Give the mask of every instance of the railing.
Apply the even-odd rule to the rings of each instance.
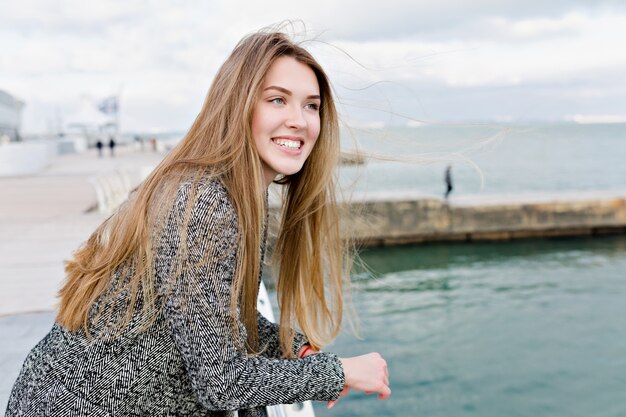
[[[110,214],[126,200],[132,190],[136,185],[132,174],[125,170],[118,169],[118,170],[89,178],[89,182],[93,185],[96,194],[97,202],[97,208],[100,213]]]
[[[285,405],[278,405],[266,407],[268,415],[268,417],[313,417],[315,416],[311,401],[305,401],[307,402]],[[270,322],[275,322],[275,320],[268,293],[263,283],[261,283],[257,301],[257,310],[267,318]]]

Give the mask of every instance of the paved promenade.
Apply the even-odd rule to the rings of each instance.
[[[155,166],[162,158],[162,154],[135,151],[131,148],[117,148],[115,158],[108,157],[98,158],[95,152],[57,156],[45,171],[33,176],[0,178],[0,315],[47,310],[53,309],[55,301],[55,294],[64,276],[63,262],[83,242],[105,217],[95,211],[87,212],[96,205],[96,194],[93,186],[89,181],[92,177],[119,169],[137,170],[143,167]]]

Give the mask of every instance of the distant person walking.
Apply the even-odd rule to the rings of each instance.
[[[104,145],[102,141],[103,140],[98,139],[98,140],[96,143],[96,147],[98,150],[98,155],[101,159],[103,155],[103,149]]]
[[[110,156],[112,157],[116,156],[114,155],[114,151],[116,144],[116,143],[113,137],[111,137],[109,143],[110,152]]]
[[[449,165],[448,165],[445,172],[445,177],[446,191],[444,197],[447,202],[449,196],[453,189],[452,172],[451,173],[452,167],[453,166]]]

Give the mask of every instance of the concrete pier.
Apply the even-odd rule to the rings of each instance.
[[[606,192],[585,192],[550,194],[535,194],[459,197],[449,202],[436,198],[426,198],[422,195],[380,193],[356,196],[349,208],[350,215],[343,225],[346,234],[351,236],[362,246],[379,246],[438,241],[504,240],[537,237],[577,236],[626,233],[626,190]]]

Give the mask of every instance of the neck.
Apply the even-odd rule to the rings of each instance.
[[[267,189],[271,184],[273,182],[277,175],[277,173],[267,166],[262,161],[262,173],[264,180],[265,188]]]

